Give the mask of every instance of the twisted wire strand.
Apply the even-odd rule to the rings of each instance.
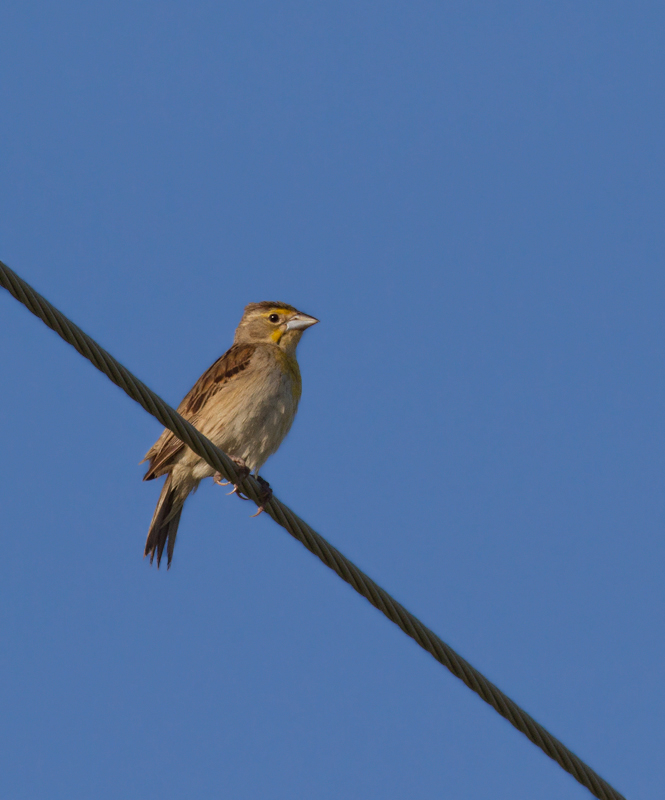
[[[274,520],[402,630],[520,731],[600,800],[625,800],[625,798],[471,665],[285,505],[273,495],[265,510]],[[143,383],[0,260],[0,284],[104,374],[228,480],[237,484],[239,478],[234,462]],[[251,475],[239,483],[242,491],[258,505],[260,501],[260,485]]]

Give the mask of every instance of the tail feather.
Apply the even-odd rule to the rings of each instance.
[[[156,553],[157,559],[157,567],[159,568],[165,545],[167,548],[167,569],[171,564],[178,527],[184,503],[189,491],[182,492],[183,487],[174,483],[172,474],[168,474],[153,516],[146,542],[144,556],[149,555],[151,565]]]

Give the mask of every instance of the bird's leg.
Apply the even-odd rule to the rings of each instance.
[[[273,494],[272,490],[268,482],[260,476],[255,476],[261,487],[259,494],[260,505],[256,513],[251,515],[251,517],[256,517],[265,510],[265,507],[270,500]]]
[[[243,459],[237,458],[232,458],[232,460],[236,465],[238,473],[238,483],[233,484],[234,488],[229,494],[236,493],[241,499],[245,500],[250,499],[240,494],[239,482],[241,482],[250,474],[250,470],[246,465]],[[220,472],[216,472],[213,478],[214,483],[221,486],[225,486],[230,485],[231,482],[227,480],[223,480],[223,476]]]

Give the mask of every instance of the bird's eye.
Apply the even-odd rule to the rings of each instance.
[[[269,321],[273,323],[275,323],[279,321],[279,315],[275,313],[274,313],[269,316]]]

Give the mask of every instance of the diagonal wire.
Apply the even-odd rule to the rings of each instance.
[[[443,641],[273,495],[265,510],[272,518],[423,648],[520,731],[600,800],[625,800],[625,798]],[[233,461],[86,334],[33,289],[0,260],[0,284],[102,372],[216,470],[233,483],[237,483],[239,478]],[[259,505],[261,487],[252,476],[239,482],[243,492]]]

